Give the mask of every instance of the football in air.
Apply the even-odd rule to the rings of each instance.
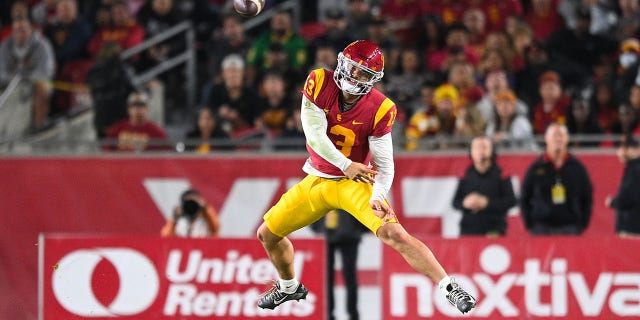
[[[257,15],[261,12],[265,5],[265,0],[234,0],[233,3],[234,8],[239,15],[246,17],[253,17]]]

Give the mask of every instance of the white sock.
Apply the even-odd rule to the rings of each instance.
[[[449,292],[447,288],[450,284],[451,283],[451,279],[449,276],[445,276],[442,280],[440,280],[438,285],[440,290],[446,295]]]
[[[286,293],[290,294],[295,292],[298,287],[299,283],[299,282],[296,277],[288,280],[282,279],[277,280],[279,281],[280,290]]]

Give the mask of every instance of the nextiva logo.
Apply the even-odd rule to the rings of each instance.
[[[477,317],[488,317],[496,312],[503,317],[521,317],[525,315],[546,317],[585,316],[592,317],[601,315],[606,303],[611,313],[617,316],[640,316],[640,272],[600,272],[595,278],[576,271],[571,271],[567,259],[562,257],[550,258],[550,272],[541,271],[542,259],[530,258],[524,260],[523,272],[508,272],[514,268],[511,253],[502,245],[489,245],[482,250],[479,257],[480,266],[483,272],[474,274],[470,277],[462,275],[454,275],[460,284],[473,295],[481,298],[472,314]],[[395,273],[390,278],[390,312],[393,317],[403,317],[409,314],[409,293],[415,290],[417,299],[416,313],[422,317],[432,317],[436,310],[442,314],[453,317],[459,316],[459,312],[448,303],[435,285],[425,277],[417,274]],[[513,290],[519,290],[524,293],[524,311],[515,306],[523,303],[514,301],[509,297]],[[571,295],[575,298],[580,309],[569,312],[569,300]]]
[[[79,250],[71,252],[61,259],[52,279],[52,286],[55,297],[62,307],[74,314],[86,317],[103,317],[126,316],[134,315],[145,311],[155,300],[159,290],[159,279],[156,269],[151,260],[139,252],[128,248],[94,248],[96,249]],[[111,285],[115,292],[106,295],[104,286],[100,286],[101,278],[103,282]]]

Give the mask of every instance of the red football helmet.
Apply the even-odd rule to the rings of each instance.
[[[383,75],[384,63],[384,56],[377,44],[367,40],[360,40],[350,43],[338,56],[338,63],[334,75],[334,80],[340,89],[352,95],[363,95],[369,93],[375,82],[382,80]]]

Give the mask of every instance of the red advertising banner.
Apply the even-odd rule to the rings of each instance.
[[[456,240],[445,240],[437,238],[422,238],[429,246],[450,275],[456,278],[460,284],[479,300],[477,306],[469,315],[473,318],[496,319],[531,319],[554,318],[577,319],[593,318],[597,319],[640,318],[640,260],[633,253],[640,249],[640,241],[608,237],[600,239],[582,239],[578,237],[562,237],[542,238],[511,239],[467,238]],[[415,272],[394,250],[386,246],[383,250],[383,319],[441,319],[459,317],[461,313],[446,300],[437,285],[424,276]]]
[[[120,319],[265,319],[325,319],[325,265],[324,240],[296,239],[296,253],[294,259],[296,274],[310,291],[306,299],[295,303],[285,303],[273,310],[264,310],[257,307],[257,300],[270,286],[270,281],[279,278],[258,240],[238,239],[161,239],[154,237],[100,237],[42,236],[39,243],[40,253],[40,319]]]
[[[305,158],[304,154],[262,158],[248,156],[240,157],[155,157],[142,155],[80,158],[4,158],[0,159],[0,256],[0,319],[37,319],[37,269],[38,234],[45,233],[118,234],[125,236],[157,236],[185,188],[195,188],[219,211],[222,237],[255,238],[255,232],[262,220],[262,216],[280,197],[287,188],[305,176],[301,169]],[[412,233],[448,238],[457,236],[457,213],[450,205],[459,178],[470,163],[467,155],[443,156],[406,155],[395,158],[396,173],[389,199],[405,228]],[[613,154],[577,154],[588,170],[594,185],[594,207],[591,224],[582,237],[600,239],[614,234],[614,212],[603,205],[606,196],[616,192],[623,167]],[[525,171],[538,155],[532,154],[502,155],[497,159],[505,175],[511,176],[517,192]],[[507,238],[518,239],[526,233],[516,207],[509,219]],[[372,270],[380,265],[371,263]]]

